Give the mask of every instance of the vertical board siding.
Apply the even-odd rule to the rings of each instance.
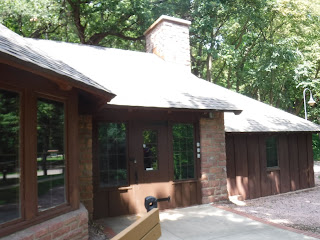
[[[246,137],[243,135],[236,135],[234,138],[235,156],[235,160],[236,180],[236,184],[239,194],[241,194],[246,200],[249,196],[248,181],[248,171],[247,152],[247,148]]]
[[[279,194],[280,192],[280,171],[278,170],[274,171],[272,171],[268,173],[268,178],[270,179],[271,185],[271,191],[272,195]]]
[[[280,135],[279,138],[279,148],[278,146],[279,159],[278,159],[280,170],[279,174],[280,174],[281,189],[281,193],[289,192],[290,190],[290,171],[289,156],[288,139],[286,135]]]
[[[197,198],[197,183],[190,183],[190,203],[188,204],[192,205],[196,205],[198,203]]]
[[[191,199],[190,188],[188,181],[187,183],[183,183],[182,186],[182,203],[183,207],[184,207],[190,206]]]
[[[312,145],[312,137],[311,133],[307,134],[301,133],[293,134],[278,134],[278,154],[279,168],[271,169],[267,169],[266,151],[265,140],[268,134],[226,134],[227,173],[227,182],[228,192],[230,196],[241,194],[244,199],[250,199],[302,189],[314,186],[313,158]]]
[[[300,184],[300,188],[303,189],[308,188],[308,172],[307,153],[307,149],[306,136],[305,134],[301,134],[299,135],[298,136],[298,140],[299,160],[298,162],[299,166]]]
[[[248,160],[248,165],[249,185],[249,194],[250,198],[257,198],[261,196],[260,177],[260,172],[259,151],[259,139],[257,135],[252,135],[247,137]]]
[[[235,155],[234,148],[234,138],[233,136],[229,136],[227,137],[226,138],[226,146],[227,164],[226,162],[227,170],[227,186],[228,192],[230,196],[239,195],[239,193],[236,184],[236,175],[235,158],[234,153]]]
[[[198,183],[195,181],[188,181],[184,182],[182,181],[180,182],[175,182],[174,185],[174,197],[171,201],[170,206],[172,208],[181,207],[185,207],[195,205],[199,203],[197,195],[198,191]]]
[[[289,167],[290,171],[290,189],[291,191],[295,191],[300,189],[300,183],[299,164],[299,159],[298,142],[296,133],[291,135],[289,135],[288,139],[289,159],[289,163],[290,163]]]

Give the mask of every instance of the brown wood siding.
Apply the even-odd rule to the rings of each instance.
[[[250,199],[302,189],[308,188],[314,186],[313,158],[311,133],[275,134],[278,138],[278,167],[272,168],[267,168],[266,149],[265,140],[268,135],[263,133],[259,134],[227,134],[226,135],[227,173],[227,183],[228,191],[230,196],[237,195],[242,195],[244,199]]]
[[[247,156],[246,137],[243,135],[238,135],[234,137],[234,144],[235,152],[234,156],[235,156],[236,184],[238,189],[239,194],[243,196],[245,198],[249,198],[248,181],[248,167]]]
[[[299,185],[300,179],[299,169],[298,158],[299,160],[298,151],[298,145],[297,136],[296,134],[292,134],[288,139],[288,149],[290,149],[289,154],[289,158],[290,162],[289,166],[290,174],[290,190],[292,191],[299,190],[300,188],[300,183]]]
[[[261,196],[260,177],[260,172],[259,151],[259,140],[258,136],[253,136],[252,138],[248,138],[247,140],[248,158],[248,166],[249,184],[249,194],[250,198],[256,198],[260,196]]]

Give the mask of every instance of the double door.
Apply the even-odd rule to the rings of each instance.
[[[173,182],[173,166],[172,139],[168,122],[151,122],[131,121],[127,126],[127,183],[125,186],[109,187],[103,187],[96,186],[94,191],[94,217],[96,218],[116,216],[146,212],[144,201],[147,196],[153,196],[157,198],[166,198],[170,196],[171,201],[158,203],[158,207],[162,209],[193,205],[199,203],[200,185],[197,179],[189,181]],[[102,171],[96,167],[96,171]]]

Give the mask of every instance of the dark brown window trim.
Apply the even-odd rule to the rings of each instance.
[[[64,148],[65,148],[64,152],[66,161],[65,162],[65,190],[66,203],[60,204],[62,205],[66,205],[70,203],[69,184],[70,183],[68,171],[69,167],[69,161],[68,140],[68,128],[67,130],[68,124],[68,111],[67,105],[68,107],[68,101],[66,97],[54,96],[50,94],[40,93],[41,92],[36,92],[35,97],[37,102],[40,98],[45,99],[51,100],[65,104],[64,105],[64,120],[65,124],[64,135]],[[51,210],[51,208],[50,208],[43,211],[37,211],[37,215],[42,215]],[[38,197],[36,201],[36,204],[38,204]],[[60,206],[55,206],[57,207],[53,207],[53,208],[57,208]]]
[[[24,106],[23,104],[25,95],[24,94],[24,89],[12,85],[4,84],[0,83],[0,89],[7,91],[15,92],[15,93],[19,94],[19,148],[19,155],[20,177],[20,192],[19,190],[20,198],[20,212],[21,216],[19,218],[0,224],[0,238],[1,236],[1,229],[11,225],[15,225],[23,221],[24,221],[25,215],[23,209],[24,211],[24,180],[23,182],[24,176],[24,164],[25,166],[24,157],[24,111]]]
[[[129,129],[130,125],[129,121],[124,121],[118,120],[116,121],[100,119],[92,119],[93,123],[92,122],[92,127],[93,157],[93,185],[94,191],[100,192],[111,191],[116,191],[120,189],[118,188],[130,188],[130,170],[129,166],[130,162],[129,155]],[[120,124],[122,123],[126,125],[126,148],[127,170],[127,184],[123,185],[111,186],[101,186],[100,183],[100,163],[98,157],[98,145],[99,147],[98,140],[98,126],[102,123],[115,123]]]
[[[280,170],[280,167],[278,166],[274,167],[267,167],[266,170],[268,172],[276,171]]]
[[[17,84],[10,84],[10,77],[0,80],[0,88],[9,91],[20,93],[20,159],[19,157],[21,170],[20,175],[21,217],[17,219],[0,224],[0,238],[48,220],[71,211],[78,209],[79,205],[77,178],[76,170],[78,165],[78,154],[76,141],[78,140],[77,135],[78,125],[73,123],[78,121],[78,109],[77,100],[78,102],[77,92],[74,90],[67,92],[57,91],[44,85],[44,91],[37,91],[38,86],[25,86],[24,82],[20,88]],[[64,103],[65,117],[65,138],[66,170],[66,196],[67,202],[53,208],[47,209],[41,212],[37,212],[37,203],[25,204],[33,201],[37,196],[35,195],[36,191],[32,190],[33,195],[32,199],[27,198],[26,194],[31,188],[36,189],[31,186],[35,181],[27,178],[34,173],[28,172],[35,164],[29,164],[35,158],[33,157],[36,153],[34,141],[36,141],[36,102],[39,97],[41,98],[50,99]],[[9,81],[8,85],[5,81]]]
[[[199,181],[195,178],[193,179],[189,179],[181,180],[177,180],[172,182],[172,185],[180,184],[189,183],[196,183]]]
[[[200,142],[200,137],[199,122],[193,121],[170,121],[169,124],[169,140],[170,138],[169,144],[171,149],[172,167],[171,165],[172,171],[172,178],[173,182],[178,183],[176,184],[183,183],[192,182],[196,182],[201,174],[200,173],[200,165],[201,161],[198,161],[197,154],[197,142],[201,143]],[[174,169],[173,150],[173,125],[175,124],[192,124],[194,129],[194,174],[194,178],[182,179],[174,179]]]

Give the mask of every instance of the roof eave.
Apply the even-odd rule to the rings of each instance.
[[[62,90],[68,90],[70,86],[81,89],[92,94],[97,95],[102,98],[103,98],[107,101],[105,102],[109,102],[117,95],[110,92],[108,92],[102,89],[97,88],[76,80],[72,78],[65,75],[60,74],[52,70],[38,66],[39,65],[26,61],[22,60],[4,52],[0,52],[0,63],[6,64],[32,73],[46,78],[57,84]]]

